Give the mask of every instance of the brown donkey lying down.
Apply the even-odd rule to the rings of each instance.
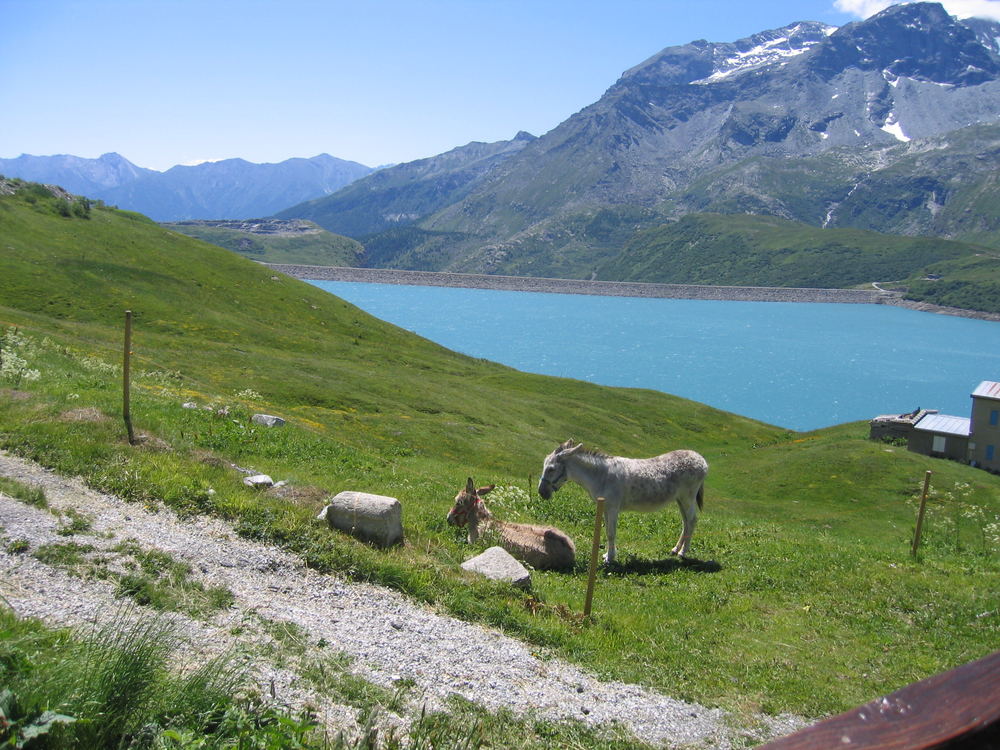
[[[498,532],[500,545],[515,557],[537,569],[571,569],[575,564],[575,547],[573,541],[562,531],[553,527],[497,521],[483,503],[482,496],[494,489],[495,485],[476,489],[473,480],[469,477],[465,488],[456,496],[454,504],[447,517],[448,523],[461,527],[468,526],[468,541],[473,544],[487,531]]]

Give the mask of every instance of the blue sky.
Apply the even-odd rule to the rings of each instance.
[[[163,170],[177,164],[232,157],[267,163],[324,153],[374,166],[431,156],[469,142],[508,139],[521,129],[539,135],[594,101],[626,70],[664,48],[698,39],[725,42],[804,19],[840,25],[875,12],[890,0],[273,0],[0,0],[0,158],[65,153],[91,158],[114,150],[140,166]],[[958,15],[988,15],[1000,20],[1000,0],[948,0],[945,6]]]

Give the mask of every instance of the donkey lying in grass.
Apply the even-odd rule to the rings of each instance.
[[[484,532],[495,531],[499,536],[499,545],[519,559],[538,569],[569,569],[575,565],[575,545],[565,533],[552,527],[497,521],[482,501],[482,496],[494,489],[495,484],[477,489],[470,477],[465,488],[456,496],[454,504],[447,517],[448,524],[468,527],[468,542],[475,543]]]
[[[703,504],[704,483],[709,466],[701,454],[688,450],[677,450],[653,458],[639,459],[610,456],[598,451],[584,451],[582,444],[574,445],[572,440],[567,440],[546,457],[537,490],[543,499],[549,499],[568,479],[578,483],[594,498],[605,497],[605,519],[607,534],[607,551],[604,557],[606,563],[614,562],[616,555],[616,530],[619,513],[625,510],[652,511],[665,507],[672,499],[680,506],[683,527],[679,540],[671,552],[683,558],[687,557],[690,541],[696,525],[697,513]]]

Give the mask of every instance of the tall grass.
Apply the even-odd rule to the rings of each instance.
[[[0,678],[6,694],[4,716],[0,721],[0,746],[64,748],[158,748],[162,737],[192,732],[208,738],[206,746],[293,747],[292,741],[314,725],[300,716],[291,726],[278,721],[283,713],[256,700],[247,693],[243,670],[224,656],[180,673],[173,662],[178,641],[175,629],[165,618],[141,616],[138,610],[123,609],[86,632],[44,629],[37,621],[18,619],[9,609],[0,609]],[[258,743],[261,723],[282,727],[269,744],[243,744],[244,735]],[[240,714],[242,723],[231,720]]]

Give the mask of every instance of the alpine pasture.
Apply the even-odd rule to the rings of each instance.
[[[389,586],[461,617],[495,626],[610,679],[642,683],[679,698],[735,710],[825,716],[991,652],[1000,645],[1000,478],[962,465],[910,454],[902,447],[868,441],[866,422],[797,434],[657,392],[602,387],[578,381],[531,375],[452,352],[370,316],[325,292],[214,246],[166,230],[142,216],[89,204],[77,206],[39,186],[9,182],[13,193],[0,197],[0,321],[5,369],[0,387],[0,447],[137,502],[161,502],[186,514],[217,514],[235,521],[244,535],[274,542],[302,556],[314,567]],[[594,503],[575,483],[544,501],[534,490],[545,454],[568,437],[616,455],[643,457],[683,448],[698,451],[711,464],[691,560],[682,561],[668,554],[681,528],[678,513],[623,514],[618,524],[619,560],[599,572],[592,619],[581,618]],[[556,526],[576,541],[578,562],[571,572],[535,570],[531,592],[467,579],[458,565],[478,549],[444,519],[457,487],[469,476],[494,485],[490,508],[506,520]],[[386,550],[367,546],[314,521],[324,499],[345,489],[397,497],[402,502],[405,544]],[[131,415],[140,444],[128,445],[121,417],[122,320],[125,309],[134,311]],[[233,465],[254,467],[297,488],[282,498],[245,488]],[[918,557],[909,552],[919,494],[928,468],[934,488]],[[255,410],[285,417],[286,427],[268,430],[249,422]],[[181,409],[190,400],[214,409]]]

